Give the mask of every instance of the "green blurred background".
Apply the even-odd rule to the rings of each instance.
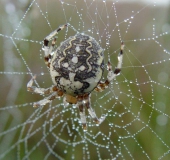
[[[139,1],[128,2],[128,1],[77,1],[60,1],[56,0],[44,1],[10,1],[0,0],[0,16],[1,20],[0,25],[0,95],[0,158],[5,160],[10,159],[43,159],[126,159],[170,159],[170,140],[169,136],[170,130],[170,81],[169,77],[170,73],[169,67],[170,53],[170,9],[169,4],[165,5],[158,5],[151,2],[143,3]],[[119,51],[121,39],[125,44],[123,66],[121,74],[108,89],[101,93],[92,93],[92,105],[98,116],[102,114],[107,114],[106,120],[97,128],[88,116],[89,129],[87,133],[83,133],[81,126],[78,122],[79,114],[76,108],[71,106],[64,108],[62,102],[62,98],[56,100],[51,104],[35,110],[32,106],[33,102],[41,100],[42,96],[27,92],[26,85],[32,75],[37,74],[36,86],[47,88],[52,84],[49,73],[43,61],[42,41],[49,33],[60,25],[66,23],[70,23],[74,28],[80,32],[84,32],[94,37],[105,50],[105,63],[110,56],[114,69],[117,62],[117,55]],[[73,29],[69,28],[59,34],[57,40],[58,44],[66,38],[76,33]],[[104,77],[108,76],[106,71]]]

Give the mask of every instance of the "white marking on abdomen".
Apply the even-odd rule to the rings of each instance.
[[[77,58],[76,56],[72,58],[72,61],[73,63],[77,63],[78,61],[78,56]]]
[[[84,67],[83,65],[79,67],[79,70],[84,71],[85,69],[85,65]]]
[[[80,51],[80,46],[78,44],[75,49],[77,53],[78,52]]]
[[[63,67],[68,68],[68,63],[64,63],[63,66]]]

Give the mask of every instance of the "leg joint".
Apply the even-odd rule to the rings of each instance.
[[[44,46],[48,46],[49,41],[46,39],[44,39]]]
[[[116,75],[120,73],[121,69],[120,68],[116,68],[114,72],[115,75],[116,73]]]

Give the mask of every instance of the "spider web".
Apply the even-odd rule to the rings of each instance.
[[[8,1],[2,0],[0,3],[1,20],[0,35],[1,48],[0,46],[0,95],[1,99],[0,104],[0,159],[23,159],[136,159],[170,159],[170,110],[169,106],[170,102],[170,69],[170,31],[169,6],[160,4],[156,1],[146,1],[145,3],[141,1],[134,1],[110,0],[86,0],[82,1],[70,0],[29,0]],[[36,86],[46,88],[52,85],[51,78],[43,59],[42,43],[45,36],[62,24],[69,23],[69,27],[58,34],[57,39],[57,44],[78,32],[83,32],[95,38],[105,50],[105,65],[109,59],[114,69],[117,64],[117,56],[119,52],[121,41],[123,41],[125,45],[123,64],[121,73],[106,90],[100,93],[92,92],[91,103],[98,117],[104,114],[107,116],[104,122],[100,125],[96,126],[87,113],[88,128],[88,132],[83,132],[79,118],[79,113],[76,107],[70,105],[66,108],[62,102],[62,98],[58,99],[47,105],[37,108],[32,107],[33,103],[45,97],[27,92],[26,85],[33,75],[37,74]],[[107,75],[107,65],[105,71],[103,80]]]

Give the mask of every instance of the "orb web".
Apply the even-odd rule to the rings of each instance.
[[[108,1],[86,0],[82,1],[70,0],[44,0],[40,1],[36,0],[26,1],[1,1],[1,15],[0,40],[1,44],[0,75],[0,95],[1,99],[0,106],[0,159],[7,159],[12,156],[18,159],[83,159],[140,159],[168,159],[170,156],[169,124],[170,120],[169,104],[170,86],[169,72],[170,50],[169,43],[170,37],[169,6],[159,1],[141,1],[137,3],[128,1],[112,0]],[[35,82],[35,86],[46,88],[51,87],[52,83],[48,70],[44,62],[44,54],[42,48],[44,38],[51,32],[59,26],[66,23],[70,25],[57,35],[57,46],[63,41],[79,32],[87,34],[95,38],[102,48],[104,48],[105,60],[105,71],[103,77],[104,81],[107,76],[107,62],[109,59],[114,69],[117,64],[117,58],[122,40],[125,45],[123,61],[123,66],[120,74],[110,85],[107,89],[100,93],[96,92],[92,92],[91,100],[92,106],[99,118],[104,113],[106,117],[104,122],[97,126],[92,120],[90,116],[86,113],[88,125],[88,129],[85,133],[81,126],[78,108],[74,105],[64,106],[62,98],[58,99],[47,105],[37,108],[33,108],[33,103],[45,97],[27,92],[26,85],[32,76],[36,74],[37,78]]]

